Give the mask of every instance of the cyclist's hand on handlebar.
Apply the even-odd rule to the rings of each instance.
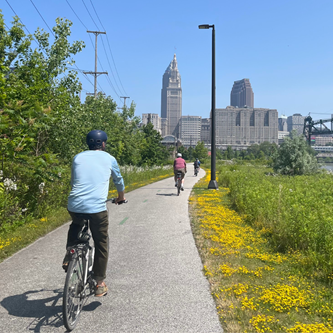
[[[126,203],[129,201],[127,200],[123,197],[120,198],[120,197],[116,198],[115,198],[111,201],[117,205],[124,204],[122,203]]]
[[[110,198],[112,199],[107,199],[106,202],[111,202],[117,205],[124,204],[122,203],[127,203],[128,201],[127,199],[123,198],[122,197],[120,201],[119,198]]]

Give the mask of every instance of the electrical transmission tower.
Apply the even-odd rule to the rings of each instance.
[[[97,96],[97,76],[103,74],[108,74],[108,72],[97,72],[97,38],[99,34],[106,34],[106,32],[92,31],[88,31],[86,32],[95,34],[95,70],[93,73],[92,71],[86,72],[82,72],[85,74],[90,74],[94,75],[94,93],[95,99]],[[87,94],[91,95],[90,93]]]

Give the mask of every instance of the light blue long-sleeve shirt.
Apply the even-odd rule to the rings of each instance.
[[[124,191],[124,182],[120,172],[118,164],[115,158],[105,151],[93,150],[89,150],[80,153],[75,156],[73,160],[71,174],[71,183],[72,189],[68,198],[68,209],[70,212],[81,213],[98,213],[106,210],[106,203],[109,187],[109,181],[111,176],[116,187],[119,192]]]

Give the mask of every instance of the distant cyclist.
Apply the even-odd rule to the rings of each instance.
[[[181,153],[177,153],[177,157],[174,161],[174,173],[175,185],[177,188],[177,171],[180,171],[182,174],[182,179],[181,190],[184,191],[184,180],[185,174],[187,171],[186,163],[184,159],[183,160],[182,155]]]
[[[109,181],[111,176],[118,192],[118,197],[116,203],[125,200],[124,193],[124,182],[117,162],[115,158],[105,151],[107,135],[104,131],[98,130],[93,130],[87,134],[86,140],[89,150],[81,152],[74,157],[72,165],[71,176],[71,191],[68,198],[68,210],[72,218],[72,222],[69,228],[66,248],[74,245],[76,241],[78,233],[81,229],[83,220],[80,214],[88,214],[90,218],[90,227],[95,247],[95,253],[93,269],[95,279],[97,283],[95,292],[95,296],[101,296],[106,295],[108,289],[104,281],[106,277],[106,271],[108,259],[108,214],[106,204],[109,188]],[[67,251],[63,263],[63,269],[67,270],[69,259],[69,255]]]
[[[194,169],[198,172],[199,171],[201,162],[200,162],[198,158],[197,157],[194,163]]]

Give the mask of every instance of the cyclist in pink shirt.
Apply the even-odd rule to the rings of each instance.
[[[174,172],[175,186],[177,186],[177,181],[176,177],[177,171],[180,171],[182,174],[182,181],[181,190],[184,191],[184,181],[185,173],[187,173],[187,169],[185,160],[182,158],[182,154],[181,153],[177,153],[177,157],[174,161]]]

